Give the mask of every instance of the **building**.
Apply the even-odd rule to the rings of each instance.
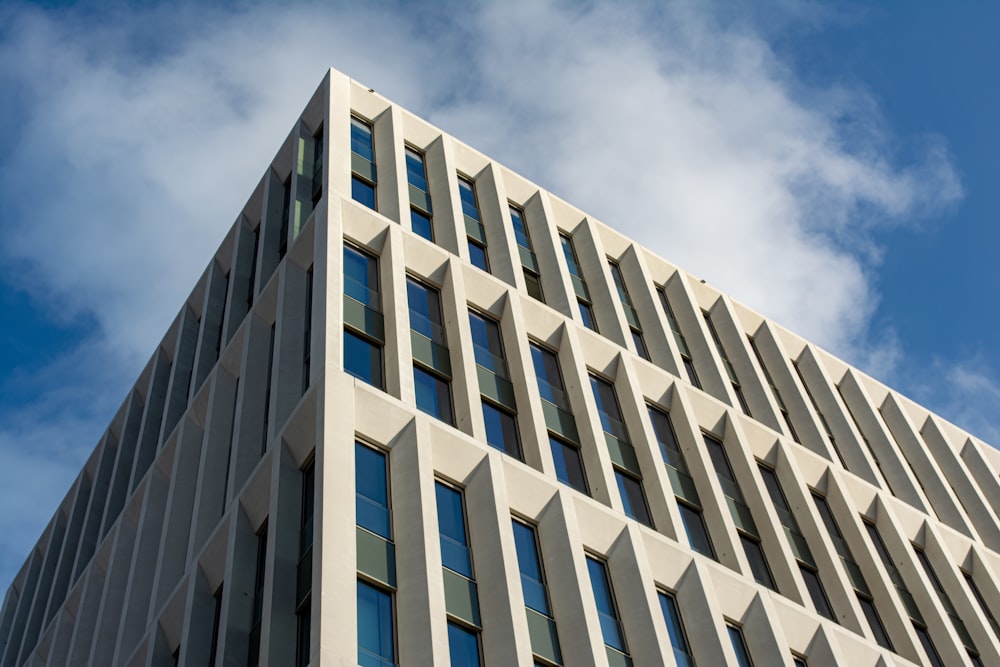
[[[11,586],[0,612],[0,666],[406,665],[738,666],[1000,665],[1000,453],[332,69],[291,131]]]

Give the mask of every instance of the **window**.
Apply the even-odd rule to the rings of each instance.
[[[707,311],[703,311],[703,317],[715,345],[740,406],[746,416],[753,417],[742,390],[742,386],[738,379],[734,368],[727,354],[710,315]]]
[[[793,360],[792,365],[810,402],[814,409],[823,427],[829,441],[842,466],[846,469],[849,469],[845,460],[838,446],[835,438],[829,424],[820,408],[819,404],[810,390],[809,386],[797,362]]]
[[[224,584],[220,585],[213,595],[214,606],[210,653],[208,665],[214,667],[219,647],[221,614],[223,602]]]
[[[311,371],[312,325],[313,291],[313,268],[311,265],[307,272],[306,297],[306,306],[304,316],[304,331],[302,373],[302,394],[306,391],[310,385]]]
[[[344,276],[344,321],[345,325],[343,359],[345,372],[379,389],[384,388],[382,357],[384,330],[381,310],[377,258],[349,245],[345,245],[343,252]]]
[[[528,615],[529,628],[546,628],[548,632],[541,633],[531,632],[532,652],[538,657],[561,665],[562,659],[554,620],[550,607],[535,528],[516,519],[512,519],[512,524],[522,591]]]
[[[364,581],[358,579],[357,586],[358,657],[359,667],[391,667],[395,666],[394,623],[393,602],[391,594]]]
[[[571,279],[578,302],[582,322],[588,329],[597,332],[598,330],[592,307],[592,301],[580,267],[573,242],[570,235],[560,232],[560,241],[570,274]]]
[[[252,608],[252,620],[249,638],[248,659],[248,667],[257,667],[259,656],[264,593],[266,570],[267,530],[266,522],[257,534],[257,546],[255,580]]]
[[[788,409],[782,398],[781,394],[772,377],[753,337],[748,336],[748,340],[751,348],[762,370],[766,380],[788,430],[790,435],[794,441],[801,444],[795,429]]]
[[[609,259],[609,267],[615,287],[626,316],[634,346],[638,355],[649,362],[650,359],[645,344],[639,319],[628,292],[618,263]]]
[[[302,482],[300,526],[299,562],[297,566],[296,591],[296,667],[304,667],[308,664],[310,655],[311,613],[312,555],[314,525],[315,475],[314,461],[310,462],[302,471]]]
[[[480,657],[479,634],[476,632],[453,621],[448,621],[448,630],[450,662],[452,667],[477,667],[481,664]]]
[[[814,492],[813,499],[818,512],[839,556],[857,597],[870,629],[877,643],[884,648],[890,650],[894,649],[875,606],[871,593],[862,573],[841,533],[826,499]]]
[[[694,658],[690,650],[677,605],[675,597],[659,590],[658,597],[660,605],[668,631],[675,661],[678,667],[695,667]]]
[[[579,448],[550,435],[549,440],[556,471],[556,476],[559,481],[585,494],[589,493],[588,487]]]
[[[351,120],[352,182],[352,199],[376,211],[376,186],[377,180],[374,151],[372,124],[353,116]]]
[[[411,230],[418,235],[432,242],[434,241],[431,201],[427,179],[424,154],[416,149],[406,146],[405,154],[409,191],[411,222]]]
[[[763,550],[755,523],[731,467],[722,442],[711,436],[703,434],[704,441],[724,495],[729,499],[728,504],[753,576],[757,582],[773,590],[777,591]]]
[[[951,623],[963,644],[966,648],[970,655],[978,656],[978,651],[968,630],[947,593],[936,574],[924,550],[914,544],[913,547],[918,560],[947,614]]]
[[[491,446],[510,455],[520,459],[520,446],[516,420],[516,406],[513,389],[506,362],[498,323],[490,318],[470,310],[469,317],[475,359],[477,364],[487,442]]]
[[[480,665],[479,633],[476,629],[480,624],[477,592],[474,578],[471,554],[468,541],[462,492],[437,480],[435,488],[442,565],[444,569],[446,599],[456,587],[447,585],[449,580],[458,580],[460,590],[468,591],[462,599],[464,612],[457,612],[450,604],[448,625],[451,665]]]
[[[669,414],[648,404],[647,409],[660,450],[663,461],[667,468],[668,474],[689,543],[693,550],[715,560],[715,554],[703,516],[700,501],[694,481],[690,475],[683,455],[679,447]]]
[[[524,213],[520,208],[510,204],[509,210],[522,267],[527,290],[530,296],[544,303],[543,295],[537,260],[525,222]]]
[[[324,142],[324,132],[322,124],[318,129],[313,138],[312,196],[311,201],[314,209],[322,198],[323,188]]]
[[[387,540],[392,538],[391,533],[386,455],[381,451],[358,442],[355,444],[356,522],[358,526]]]
[[[945,667],[940,657],[925,625],[914,623],[914,628],[923,649],[928,659],[933,667]]]
[[[291,175],[283,182],[283,197],[281,218],[279,232],[279,241],[278,251],[279,261],[284,257],[287,251],[288,243],[288,228],[290,212],[291,192]]]
[[[808,667],[806,660],[802,657],[797,655],[792,655],[794,667]]]
[[[414,360],[414,383],[416,404],[419,409],[449,424],[454,424],[450,389],[451,369],[442,317],[439,291],[412,278],[407,279],[407,291],[411,331],[416,335],[412,337]]]
[[[459,191],[463,214],[467,233],[468,247],[472,264],[484,271],[490,271],[486,249],[486,238],[480,215],[474,181],[460,175],[458,181]]]
[[[1000,639],[1000,628],[996,619],[989,608],[972,575],[962,570],[962,574],[968,586],[981,610],[988,621],[995,635]]]
[[[652,528],[652,523],[642,488],[640,471],[634,449],[630,443],[627,429],[624,423],[614,388],[612,384],[592,374],[590,380],[592,389],[613,463],[616,480],[626,515]]]
[[[805,538],[802,534],[794,515],[781,488],[778,478],[774,470],[758,462],[758,467],[768,493],[785,533],[790,548],[798,563],[800,572],[815,609],[818,613],[828,619],[837,622],[820,579],[817,566]]]
[[[753,663],[741,628],[732,624],[727,624],[727,629],[733,649],[737,659],[738,667],[753,667]]]
[[[431,415],[448,424],[454,424],[451,403],[450,382],[418,366],[414,366],[414,383],[417,408],[426,413]]]
[[[590,556],[586,557],[589,576],[596,604],[605,646],[627,657],[628,653],[623,629],[620,622],[610,581],[605,562]]]

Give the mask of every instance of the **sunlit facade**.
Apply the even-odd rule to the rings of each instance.
[[[133,667],[410,665],[586,667],[1000,665],[1000,452],[338,72],[331,70],[292,129],[11,586],[0,611],[0,667],[83,665]]]

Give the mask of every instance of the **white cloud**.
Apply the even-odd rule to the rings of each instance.
[[[4,130],[0,169],[2,278],[28,290],[57,320],[85,316],[97,322],[96,336],[57,361],[32,390],[36,405],[22,411],[16,428],[0,430],[0,488],[14,489],[27,474],[45,491],[33,496],[47,518],[83,461],[328,66],[333,65],[420,114],[804,336],[855,359],[897,359],[898,350],[869,335],[877,298],[871,276],[878,251],[869,234],[874,225],[900,224],[957,199],[962,191],[943,145],[930,141],[916,164],[897,164],[878,108],[863,90],[806,87],[744,19],[709,14],[701,5],[577,5],[525,2],[464,8],[331,8],[323,4],[259,6],[241,12],[185,6],[115,11],[99,22],[84,11],[39,9],[7,4],[0,17],[0,77],[16,127]],[[70,463],[55,471],[34,467],[17,451],[61,451]],[[0,496],[0,532],[37,536],[43,519],[31,530],[9,519],[10,496]],[[810,4],[775,10],[793,23],[824,20]],[[106,370],[94,376],[63,372],[75,365]],[[61,438],[50,428],[70,422]]]

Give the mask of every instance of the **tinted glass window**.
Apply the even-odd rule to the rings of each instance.
[[[478,667],[480,664],[479,638],[478,634],[455,623],[449,621],[448,628],[450,659],[451,667]]]
[[[677,667],[691,667],[695,666],[682,625],[679,611],[674,596],[659,592],[658,596],[661,608],[667,628]]]
[[[774,582],[772,577],[762,548],[760,542],[741,533],[740,539],[750,566],[752,575],[757,582],[773,590],[776,590]]]
[[[652,523],[646,503],[640,481],[616,469],[615,475],[626,515],[645,525],[652,527]]]
[[[453,419],[451,402],[450,387],[447,381],[415,365],[414,370],[414,383],[416,403],[418,409],[439,419],[449,424],[453,424]]]
[[[411,329],[431,339],[444,344],[445,338],[441,315],[440,296],[437,290],[408,277],[407,282],[407,295]]]
[[[602,633],[605,644],[623,653],[627,652],[623,633],[618,620],[616,608],[605,563],[587,556],[587,563],[590,580],[599,616]]]
[[[487,444],[516,458],[520,458],[520,452],[519,441],[515,417],[506,411],[499,408],[490,403],[483,401],[482,405],[486,430]]]
[[[387,539],[391,539],[388,497],[387,463],[385,453],[356,442],[355,451],[356,483],[356,523],[360,526]]]
[[[562,482],[583,493],[587,493],[587,485],[582,462],[579,451],[576,447],[550,436],[550,446],[556,470],[557,479]]]
[[[471,264],[484,271],[489,272],[489,268],[488,259],[485,247],[471,241],[468,244]]]
[[[352,118],[351,129],[351,151],[370,161],[374,161],[373,143],[371,126],[356,118]]]
[[[820,579],[816,571],[806,566],[800,565],[800,571],[817,613],[831,620],[836,621],[836,618],[831,608]]]
[[[683,503],[678,503],[678,507],[691,548],[695,551],[710,558],[715,559],[714,550],[701,512]]]
[[[459,491],[437,481],[436,485],[436,499],[442,558],[442,563],[446,568],[472,579],[471,556],[468,547],[462,495]]]
[[[538,553],[535,531],[532,527],[513,519],[512,524],[522,588],[526,606],[544,615],[551,617],[547,594]]]
[[[736,655],[739,667],[754,667],[748,651],[742,632],[739,628],[729,625],[728,631],[733,648]]]
[[[414,149],[406,148],[406,155],[407,178],[409,184],[425,192],[428,191],[425,169],[424,156]]]
[[[344,368],[346,372],[378,388],[383,388],[382,359],[382,348],[350,331],[344,330]]]
[[[344,288],[345,294],[357,301],[377,310],[380,309],[379,296],[378,267],[376,258],[366,254],[350,246],[344,246],[343,256],[345,281]]]
[[[581,318],[586,328],[598,333],[596,321],[591,306],[582,301],[578,301]]]
[[[352,179],[352,199],[374,210],[376,209],[375,188],[373,185],[355,176]]]
[[[395,666],[394,653],[392,594],[358,580],[357,587],[358,649],[358,664],[362,667],[391,667]]]
[[[460,178],[458,182],[463,214],[475,220],[479,221],[479,212],[473,183]]]
[[[416,234],[429,241],[433,242],[434,238],[431,218],[427,215],[415,209],[410,208],[411,226],[411,230]]]
[[[522,212],[518,209],[514,207],[509,208],[517,244],[527,249],[531,249],[531,244],[524,221]]]

